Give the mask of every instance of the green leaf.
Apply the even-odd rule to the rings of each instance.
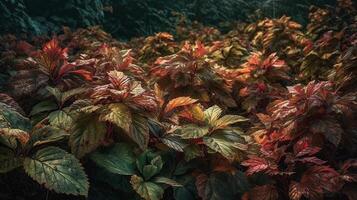
[[[129,136],[138,144],[140,148],[144,150],[147,148],[149,141],[149,131],[148,122],[146,118],[141,116],[137,114],[136,114],[132,116],[132,124]]]
[[[12,170],[21,166],[23,161],[23,159],[16,156],[14,152],[11,149],[0,147],[0,173],[6,173]]]
[[[157,166],[153,165],[145,165],[143,168],[143,175],[145,179],[146,180],[150,180],[150,178],[157,174],[157,172],[158,174],[160,170]]]
[[[96,164],[104,168],[110,172],[115,174],[126,175],[132,175],[134,174],[136,165],[135,164],[135,156],[133,152],[133,148],[128,145],[129,144],[122,143],[118,143],[113,146],[102,150],[98,150],[92,153],[91,155],[91,159],[96,162]]]
[[[47,188],[53,190],[58,193],[61,193],[77,195],[83,195],[87,196],[89,187],[89,183],[87,179],[86,175],[80,163],[74,156],[59,148],[55,147],[47,147],[36,152],[33,156],[25,158],[24,163],[24,168],[27,174],[39,183],[44,185]]]
[[[180,176],[179,181],[184,184],[183,185],[182,187],[177,187],[173,188],[174,193],[173,195],[175,200],[194,200],[199,198],[194,194],[198,193],[196,191],[195,177],[194,177],[190,175],[186,175],[184,176]]]
[[[119,103],[115,103],[117,104],[109,104],[106,109],[105,108],[103,112],[100,116],[99,119],[102,121],[106,121],[114,123],[116,125],[126,131],[127,134],[128,132],[129,134],[132,121],[131,113],[129,109],[126,105]]]
[[[159,173],[162,168],[164,163],[163,162],[161,156],[149,150],[148,150],[144,152],[137,158],[136,163],[138,169],[140,173],[144,175],[145,179],[146,180],[150,179],[153,176]]]
[[[239,194],[243,195],[242,194],[247,191],[249,187],[248,182],[246,178],[243,173],[239,172],[233,175],[226,173],[215,173],[210,175],[207,181],[206,186],[204,192],[205,199],[214,200],[235,200],[238,193]]]
[[[57,142],[66,138],[66,140],[69,135],[68,133],[62,130],[55,127],[49,126],[45,126],[43,127],[34,129],[32,133],[31,132],[31,137],[29,143],[32,146],[37,146],[45,144],[48,144],[53,142]]]
[[[50,100],[46,100],[48,101],[43,101],[39,103],[32,107],[32,109],[29,115],[32,116],[36,115],[43,112],[47,112],[51,111],[56,110],[58,109],[58,105],[54,102]]]
[[[7,128],[18,129],[26,131],[30,131],[31,129],[31,124],[29,119],[23,116],[15,110],[5,104],[0,102],[0,128]]]
[[[215,122],[220,116],[222,112],[222,109],[216,105],[213,106],[205,110],[204,113],[205,119],[208,124],[213,125]]]
[[[76,95],[80,94],[86,91],[87,90],[89,89],[85,88],[79,87],[81,88],[78,88],[72,89],[62,93],[61,96],[61,103],[63,104],[72,97]]]
[[[171,178],[161,177],[156,177],[153,181],[157,183],[161,183],[169,185],[173,187],[182,187],[182,185],[174,180],[170,179]]]
[[[134,175],[131,178],[130,182],[133,188],[140,196],[146,200],[158,200],[162,199],[164,192],[163,188],[159,185],[156,184],[152,182],[145,182],[141,177]]]
[[[184,149],[188,144],[181,138],[177,136],[176,136],[169,135],[161,139],[162,142],[170,148],[171,148],[177,151],[182,152],[184,151]]]
[[[57,102],[61,102],[61,99],[62,93],[58,88],[54,87],[47,86],[46,89],[48,92],[49,92],[56,98]]]
[[[195,158],[203,156],[203,153],[199,147],[195,145],[189,145],[184,149],[185,159],[187,161],[189,161]]]
[[[48,117],[49,122],[51,125],[52,126],[68,131],[71,129],[73,121],[72,117],[65,112],[61,110],[56,110],[58,111],[51,112]]]
[[[219,129],[224,128],[230,125],[238,122],[247,121],[248,119],[241,116],[235,115],[226,115],[222,117],[215,121],[213,125],[215,129]]]
[[[206,137],[203,138],[204,143],[210,148],[216,152],[220,153],[220,154],[228,159],[233,160],[235,160],[234,159],[236,155],[236,149],[234,145],[234,143],[222,135],[214,134],[214,135]]]
[[[192,124],[188,125],[184,125],[180,130],[179,128],[179,136],[184,139],[193,139],[200,138],[204,136],[209,133],[209,128],[207,127],[202,127]]]
[[[69,139],[69,143],[71,148],[72,153],[74,153],[77,157],[81,158],[86,154],[96,149],[101,143],[104,140],[106,132],[106,125],[102,122],[98,121],[96,115],[87,115],[75,121],[73,128],[72,126],[71,134]]]

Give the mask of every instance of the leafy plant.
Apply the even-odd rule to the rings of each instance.
[[[47,188],[56,192],[61,193],[87,196],[89,187],[89,185],[87,177],[80,162],[71,154],[58,147],[49,145],[61,139],[57,134],[48,127],[44,127],[39,129],[35,128],[31,129],[29,120],[11,108],[7,108],[5,104],[1,104],[1,111],[2,109],[0,135],[1,147],[1,159],[2,163],[1,168],[1,173],[6,173],[19,167],[23,167],[26,173],[32,178],[40,184],[42,184]]]
[[[338,1],[337,7],[311,7],[310,20],[306,27],[287,16],[275,18],[263,18],[263,14],[274,10],[267,10],[267,5],[275,5],[275,1],[260,2],[263,10],[254,12],[247,22],[224,23],[225,31],[196,22],[191,22],[177,12],[172,14],[180,17],[176,34],[163,32],[150,36],[119,42],[97,26],[73,31],[63,27],[63,33],[52,38],[42,37],[25,38],[8,35],[0,37],[0,84],[0,145],[0,199],[82,199],[109,200],[113,199],[154,200],[166,199],[185,200],[247,200],[356,199],[356,169],[357,137],[356,116],[357,104],[355,83],[356,49],[356,10],[350,0]],[[142,32],[151,31],[152,23],[138,24],[130,17],[129,24],[134,23]],[[119,8],[105,0],[105,13]],[[189,3],[203,15],[206,7],[195,7],[199,1]],[[231,5],[245,4],[241,9],[248,9],[250,3],[238,1]],[[148,6],[147,2],[133,2],[129,5]],[[212,11],[211,19],[215,22],[217,10]],[[154,10],[146,16],[155,17],[157,1]],[[166,23],[173,27],[169,18]]]

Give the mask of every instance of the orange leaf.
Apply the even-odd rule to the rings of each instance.
[[[193,104],[193,103],[197,102],[197,99],[193,99],[189,97],[177,97],[179,98],[172,99],[172,100],[167,103],[169,104],[167,104],[165,109],[164,112],[167,113],[178,107],[189,105]]]

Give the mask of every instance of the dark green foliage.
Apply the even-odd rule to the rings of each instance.
[[[262,10],[258,16],[277,17],[281,16],[285,14],[302,23],[306,23],[308,11],[310,5],[315,5],[334,4],[333,0],[306,0],[300,1],[278,0],[223,0],[219,1],[213,0],[143,0],[68,0],[64,1],[58,0],[4,0],[0,2],[0,24],[2,28],[0,33],[24,33],[32,35],[45,34],[49,34],[61,31],[63,25],[73,28],[85,27],[95,25],[101,25],[110,33],[119,38],[126,39],[139,36],[153,34],[157,32],[165,31],[174,32],[178,18],[177,14],[185,14],[189,20],[196,20],[207,25],[217,26],[225,30],[227,23],[237,20],[247,21],[249,16],[257,9]]]

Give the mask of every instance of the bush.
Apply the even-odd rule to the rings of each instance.
[[[265,18],[249,23],[234,23],[228,33],[197,23],[180,22],[175,36],[165,32],[120,43],[98,27],[92,27],[73,31],[64,27],[63,33],[53,37],[34,37],[23,40],[12,35],[0,36],[1,57],[0,118],[0,182],[2,199],[64,199],[144,199],[148,200],[171,199],[233,199],[273,200],[280,199],[355,199],[356,194],[357,140],[356,126],[357,92],[355,86],[356,64],[356,10],[348,0],[340,2],[336,8],[322,8],[312,7],[306,28],[289,17]]]

